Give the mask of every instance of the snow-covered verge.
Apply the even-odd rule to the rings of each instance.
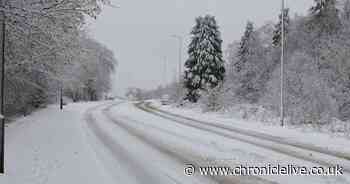
[[[268,125],[280,126],[281,124],[279,116],[275,113],[261,106],[246,104],[240,104],[242,105],[237,105],[229,108],[225,108],[220,111],[216,113],[228,118],[232,117],[240,119],[248,120],[252,122],[257,122],[262,123]],[[340,120],[336,118],[331,118],[329,122],[325,124],[313,124],[311,123],[307,124],[299,123],[295,123],[291,118],[285,117],[285,125],[289,128],[295,129],[299,129],[303,131],[313,131],[321,133],[328,134],[333,137],[339,137],[350,138],[350,122],[345,122]]]
[[[24,118],[20,118],[6,127],[6,138],[5,153],[6,175],[0,175],[0,184],[55,184],[70,183],[83,184],[112,183],[109,177],[105,175],[104,169],[98,159],[88,140],[84,131],[84,120],[83,115],[86,110],[95,106],[105,103],[106,102],[95,102],[91,103],[82,103],[70,104],[61,112],[58,106],[51,106],[34,113],[30,116]]]
[[[280,126],[276,118],[271,118],[267,112],[259,112],[259,108],[256,112],[248,114],[246,110],[231,109],[230,111],[212,112],[203,112],[201,107],[197,105],[191,105],[187,104],[181,107],[176,105],[164,106],[157,101],[152,101],[152,106],[153,106],[166,111],[183,116],[203,121],[227,125],[245,130],[249,130],[274,136],[288,141],[308,144],[333,151],[342,152],[350,156],[349,138],[342,136],[338,136],[328,131],[321,131],[317,130],[313,127],[309,127],[305,126],[301,127],[288,125],[283,127]]]

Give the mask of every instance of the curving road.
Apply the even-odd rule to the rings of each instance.
[[[238,140],[242,142],[278,152],[293,157],[325,166],[329,166],[330,167],[336,164],[342,165],[344,173],[350,173],[350,155],[346,153],[333,151],[307,144],[296,142],[292,142],[279,137],[276,137],[254,131],[249,131],[241,129],[209,122],[201,121],[191,118],[175,114],[158,109],[152,106],[151,103],[139,103],[135,105],[135,106],[145,111],[164,118],[169,119],[177,123],[211,132],[217,134],[224,136],[228,138]],[[227,132],[231,132],[228,135]]]
[[[120,183],[131,184],[159,184],[176,183],[203,184],[220,183],[224,184],[239,183],[248,184],[271,183],[349,183],[346,177],[284,176],[264,176],[260,177],[252,176],[201,176],[198,172],[191,176],[185,176],[184,171],[185,165],[190,164],[197,166],[223,165],[228,166],[247,163],[252,164],[283,163],[291,163],[309,165],[327,165],[335,160],[346,159],[324,153],[314,153],[318,150],[307,150],[303,148],[277,142],[273,143],[269,139],[261,140],[261,137],[256,137],[238,134],[226,129],[214,127],[196,122],[152,109],[145,104],[135,104],[124,101],[107,103],[90,109],[85,113],[86,125],[88,129],[87,136],[108,174]],[[310,152],[318,156],[314,159]]]

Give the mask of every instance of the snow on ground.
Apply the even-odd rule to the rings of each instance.
[[[28,117],[19,119],[6,128],[6,175],[0,177],[0,184],[60,184],[64,183],[85,184],[94,184],[98,183],[109,184],[121,183],[126,184],[151,183],[247,183],[252,184],[276,182],[286,184],[302,183],[313,184],[334,183],[345,184],[350,182],[348,177],[285,176],[281,176],[210,178],[197,175],[192,177],[185,176],[183,170],[185,165],[190,163],[201,165],[212,164],[233,166],[239,164],[253,164],[262,165],[278,163],[283,164],[288,164],[292,163],[305,166],[318,166],[313,163],[302,160],[267,149],[228,138],[223,135],[179,124],[171,120],[153,115],[135,107],[131,102],[102,102],[69,104],[63,111],[59,111],[58,106],[51,106],[35,113]],[[165,109],[203,119],[203,115],[188,111],[164,107]],[[205,120],[220,120],[214,116]]]
[[[125,103],[111,110],[111,115],[119,121],[127,123],[146,137],[152,140],[154,144],[168,145],[166,148],[174,151],[178,150],[184,158],[191,163],[197,164],[198,162],[203,166],[223,165],[234,166],[247,164],[251,166],[258,166],[272,164],[279,164],[286,165],[292,163],[296,165],[309,167],[318,166],[313,163],[298,159],[266,149],[232,139],[210,132],[182,125],[170,120],[153,115],[136,108],[131,104]],[[345,184],[349,183],[349,176],[342,177],[330,176],[264,176],[261,177],[262,181],[257,182],[255,177],[235,177],[230,179],[237,179],[239,184],[243,179],[256,181],[251,183],[264,183],[264,180],[272,181],[280,183],[305,183],[309,184],[334,183]],[[166,165],[161,167],[167,168]]]
[[[337,137],[324,133],[318,132],[314,130],[298,128],[288,126],[286,127],[282,127],[271,124],[264,123],[250,120],[240,119],[236,115],[212,112],[208,113],[204,113],[198,108],[180,108],[173,106],[162,106],[158,101],[153,101],[152,105],[156,107],[169,112],[187,117],[190,117],[198,120],[221,124],[228,126],[236,127],[240,129],[248,130],[252,130],[257,132],[266,134],[270,135],[286,140],[293,142],[297,142],[309,144],[319,147],[334,151],[342,152],[350,156],[350,140],[346,138],[342,137]]]
[[[148,129],[143,130],[143,126],[142,123],[135,123],[132,119],[139,116],[138,114],[134,114],[135,111],[118,111],[124,109],[125,106],[135,108],[127,102],[122,104],[113,106],[113,110],[108,111],[108,106],[104,107],[100,110],[94,111],[92,115],[97,123],[92,123],[90,129],[94,131],[97,138],[101,145],[106,147],[101,150],[109,150],[103,153],[104,165],[108,168],[107,172],[119,182],[125,184],[146,184],[187,183],[206,183],[210,184],[214,183],[205,178],[185,177],[183,169],[184,164],[178,161],[174,155],[166,153],[156,148],[153,144],[157,144],[157,142],[149,141],[147,135],[150,133]],[[130,125],[136,125],[142,132],[136,132],[130,129],[125,129]],[[166,149],[172,149],[169,144],[165,144]],[[109,114],[107,117],[105,113]]]
[[[58,106],[49,106],[48,108],[40,110],[25,118],[20,118],[6,127],[6,154],[5,152],[6,175],[0,177],[0,184],[55,184],[70,183],[79,184],[114,183],[104,171],[104,168],[98,160],[94,151],[87,141],[83,126],[84,123],[83,114],[87,109],[105,102],[98,103],[84,103],[70,104],[61,112]]]

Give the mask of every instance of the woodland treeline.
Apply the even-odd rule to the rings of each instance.
[[[280,111],[281,54],[282,12],[274,20],[259,27],[255,26],[253,21],[248,21],[241,39],[230,44],[222,54],[221,47],[222,39],[214,17],[210,16],[196,18],[196,23],[191,33],[191,42],[188,48],[189,57],[185,64],[184,82],[182,81],[183,90],[181,98],[178,93],[174,93],[179,83],[176,83],[161,87],[152,92],[147,92],[147,96],[155,97],[164,94],[170,94],[175,100],[183,102],[183,100],[198,104],[206,111],[214,111],[234,109],[239,106],[246,110],[244,117],[262,111],[261,115],[278,119]],[[307,15],[290,15],[289,8],[283,11],[284,16],[286,41],[284,74],[285,112],[288,124],[309,124],[318,127],[337,121],[345,122],[338,131],[350,131],[350,126],[348,122],[350,117],[350,0],[315,0]],[[222,60],[224,60],[224,69],[222,69]]]
[[[5,38],[5,107],[6,115],[13,115],[19,113],[27,113],[35,109],[50,103],[55,103],[62,88],[65,96],[70,98],[75,101],[88,100],[97,100],[102,98],[109,90],[111,86],[111,75],[114,71],[117,63],[113,53],[107,48],[88,36],[86,32],[86,21],[91,18],[96,18],[101,11],[103,5],[107,5],[110,3],[105,0],[10,0],[3,3],[2,9],[5,14],[6,31]]]

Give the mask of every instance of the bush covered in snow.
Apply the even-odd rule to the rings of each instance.
[[[208,88],[208,90],[207,91],[203,91],[201,94],[200,102],[199,102],[202,106],[202,107],[205,112],[210,111],[218,111],[223,108],[223,97],[222,99],[223,88],[222,84],[218,84],[220,85],[214,88]]]

